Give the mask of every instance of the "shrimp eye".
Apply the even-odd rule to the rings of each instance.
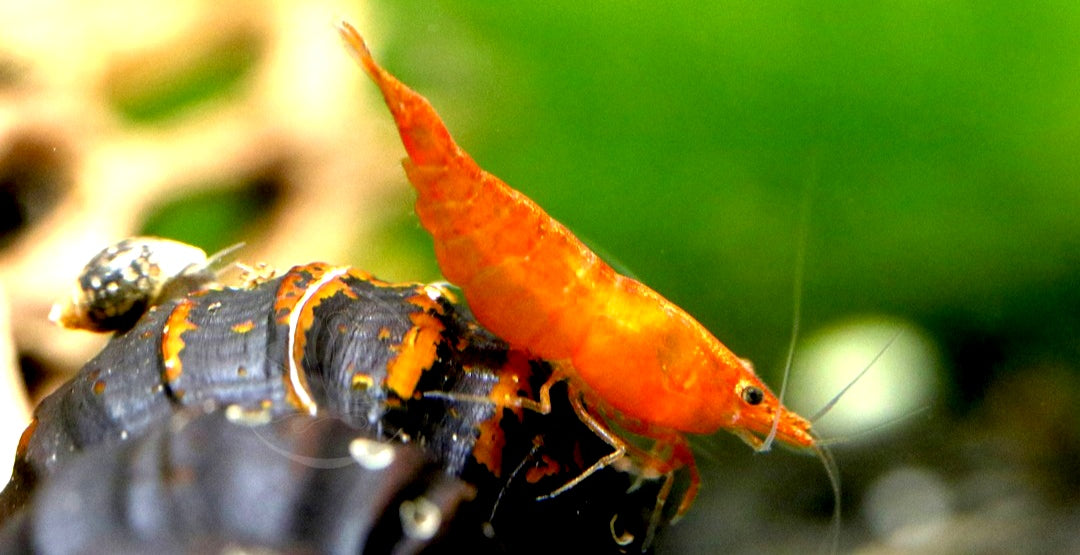
[[[761,389],[755,386],[746,386],[742,392],[742,397],[745,402],[750,405],[759,405],[764,399],[764,394]]]

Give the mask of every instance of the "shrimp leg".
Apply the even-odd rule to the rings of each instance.
[[[548,494],[538,497],[537,500],[544,500],[552,498],[572,488],[596,472],[610,466],[626,455],[628,447],[627,443],[619,437],[590,413],[584,405],[580,394],[571,388],[569,395],[572,407],[579,418],[590,430],[612,447],[613,451],[595,462],[570,481]]]

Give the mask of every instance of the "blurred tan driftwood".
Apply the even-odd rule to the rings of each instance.
[[[350,263],[378,270],[381,263],[366,257],[362,246],[380,224],[408,209],[407,203],[393,201],[410,193],[395,162],[401,154],[385,117],[357,67],[341,45],[333,24],[345,16],[377,34],[354,3],[341,1],[311,3],[300,0],[232,2],[225,6],[208,0],[190,0],[158,4],[121,0],[87,4],[70,0],[43,4],[13,2],[0,5],[5,30],[0,38],[0,172],[5,161],[47,169],[48,187],[23,191],[48,205],[0,246],[0,284],[11,313],[13,352],[5,354],[2,396],[17,395],[19,369],[12,356],[34,361],[43,382],[31,393],[37,398],[81,366],[108,337],[58,329],[46,320],[52,301],[67,292],[84,263],[97,251],[120,238],[135,234],[150,209],[201,187],[241,182],[272,167],[283,185],[273,210],[257,220],[241,258],[281,267],[316,260]],[[231,36],[255,37],[259,46],[255,66],[236,92],[196,105],[164,121],[147,124],[126,120],[109,101],[110,90],[168,79],[169,72]]]
[[[29,403],[19,369],[14,342],[11,330],[10,312],[6,300],[7,296],[1,281],[0,283],[0,381],[0,433],[0,467],[7,468],[11,465],[19,436],[29,421]]]

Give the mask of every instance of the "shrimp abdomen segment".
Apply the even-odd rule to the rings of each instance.
[[[569,359],[591,324],[586,315],[605,308],[615,277],[614,271],[560,224],[529,199],[485,171],[476,177],[447,167],[419,167],[407,161],[405,165],[410,179],[420,192],[415,209],[423,225],[433,236],[437,259],[445,277],[462,288],[472,310],[484,325],[514,345],[526,348],[536,355],[554,360]],[[450,189],[472,191],[467,200],[423,193]]]
[[[401,138],[410,158],[419,165],[443,164],[459,150],[445,126],[437,116],[431,117],[436,113],[427,99],[411,90],[375,62],[363,39],[351,24],[343,21],[338,25],[342,36],[359,60],[361,65],[380,89],[399,129]]]
[[[445,277],[462,288],[473,312],[484,326],[517,347],[524,348],[538,356],[556,360],[569,358],[590,324],[587,315],[604,309],[617,274],[565,228],[527,197],[480,168],[475,161],[460,149],[429,102],[377,65],[356,30],[343,21],[341,31],[365,69],[379,87],[396,122],[409,158],[402,164],[418,195],[415,212],[433,237],[439,265]]]
[[[590,315],[605,309],[610,295],[612,274],[604,263],[598,260],[581,259],[568,253],[563,237],[557,234],[547,234],[529,255],[509,257],[472,275],[463,285],[467,299],[480,321],[512,344],[525,348],[539,356],[552,360],[569,360],[594,323]],[[578,280],[583,275],[588,284]]]
[[[712,336],[704,327],[684,311],[635,279],[619,275],[605,311],[597,313],[587,336],[583,337],[571,359],[579,377],[597,397],[602,398],[608,406],[631,418],[636,418],[656,428],[695,433],[709,433],[732,423],[721,420],[726,411],[720,409],[728,400],[741,364],[737,357]],[[614,352],[619,354],[617,362],[612,357]]]

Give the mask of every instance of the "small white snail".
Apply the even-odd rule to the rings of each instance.
[[[170,298],[178,297],[216,284],[218,270],[230,263],[232,256],[243,244],[238,244],[223,250],[210,257],[198,247],[172,240],[154,237],[133,237],[121,241],[101,251],[84,267],[70,296],[55,303],[49,314],[49,319],[65,328],[104,332],[129,329],[150,307]]]

